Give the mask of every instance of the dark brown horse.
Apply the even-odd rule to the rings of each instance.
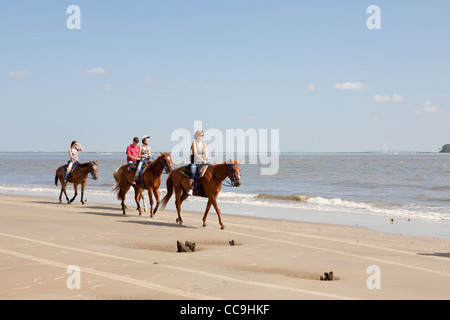
[[[161,176],[163,171],[169,173],[172,169],[172,160],[169,153],[161,153],[161,155],[155,160],[147,165],[146,169],[142,176],[134,187],[135,191],[135,199],[140,216],[142,214],[142,210],[140,206],[141,190],[145,188],[148,192],[150,203],[150,209],[151,217],[153,217],[156,213],[160,203],[159,193],[159,189],[161,182]],[[129,171],[128,168],[133,164],[126,164],[119,168],[117,175],[118,181],[113,191],[117,193],[117,197],[121,202],[123,214],[126,214],[126,209],[125,202],[126,194],[131,187],[134,180],[134,173]],[[157,203],[155,209],[153,209],[153,195],[154,195]]]
[[[208,164],[209,167],[206,171],[204,177],[198,180],[198,182],[204,194],[204,196],[208,198],[206,209],[203,218],[203,226],[206,227],[206,221],[211,205],[213,205],[217,213],[221,229],[225,229],[221,216],[220,210],[217,204],[217,197],[221,189],[222,183],[227,177],[231,180],[231,185],[238,188],[241,184],[240,175],[240,167],[238,162],[234,160],[234,161],[225,162],[221,164],[211,165]],[[166,182],[167,186],[167,195],[162,200],[162,209],[164,209],[175,190],[175,203],[178,215],[176,222],[182,224],[183,222],[181,212],[181,204],[188,196],[188,192],[190,185],[188,177],[180,173],[181,168],[177,168],[169,174]]]
[[[69,204],[73,202],[77,196],[77,187],[81,182],[81,202],[83,205],[87,202],[83,200],[84,194],[84,190],[90,173],[94,180],[98,179],[98,170],[97,161],[93,162],[90,162],[76,165],[72,173],[68,174],[67,181],[65,181],[65,176],[68,165],[64,165],[59,167],[56,171],[55,178],[55,184],[57,187],[59,179],[61,186],[61,190],[59,198],[59,203],[63,202],[61,199],[63,192]],[[72,199],[70,201],[66,192],[66,187],[68,183],[73,183],[75,193]]]

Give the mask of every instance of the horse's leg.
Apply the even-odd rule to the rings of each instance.
[[[67,194],[66,189],[67,183],[63,183],[62,181],[63,191],[66,198],[66,201],[69,202],[69,198]]]
[[[81,184],[81,202],[83,206],[86,202],[87,201],[83,201],[84,193],[85,188],[87,181],[83,181]]]
[[[75,193],[73,197],[69,202],[70,203],[72,203],[75,199],[77,195],[77,186],[78,186],[74,181],[74,191]]]
[[[208,214],[212,203],[210,199],[208,199],[208,201],[204,215],[203,220],[203,227],[206,227],[206,222],[207,216]]]
[[[127,207],[125,204],[126,199],[126,195],[128,191],[130,188],[129,184],[124,185],[126,186],[121,186],[119,190],[119,194],[118,194],[121,201],[122,211],[123,211],[123,215],[126,215],[126,211]]]
[[[182,216],[181,211],[181,189],[179,186],[175,186],[175,203],[177,211],[178,217],[175,221],[179,224],[183,224]]]
[[[155,188],[153,191],[154,197],[155,195],[156,202],[156,206],[153,212],[152,218],[156,213],[160,204],[160,197],[159,188]],[[149,191],[149,195],[150,199],[152,197]]]
[[[221,217],[221,213],[219,208],[217,204],[216,198],[215,197],[211,197],[210,200],[216,211],[218,216],[219,222],[220,225],[222,230],[225,228]]]
[[[153,189],[151,188],[148,189],[148,194],[150,206],[150,216],[153,217],[155,213],[153,209],[153,197],[152,195]]]
[[[188,193],[187,191],[183,189],[182,192],[180,199],[180,207],[184,201],[185,200],[188,198]]]
[[[62,195],[64,191],[64,186],[62,180],[58,178],[61,184],[61,188],[59,198],[59,203],[62,203]]]
[[[145,194],[144,189],[141,189],[141,195],[140,195],[143,202],[144,212],[147,212],[148,210],[148,209],[146,205]]]
[[[141,193],[140,189],[135,187],[134,189],[135,191],[135,200],[137,207],[138,212],[139,210],[139,214],[141,217],[142,213],[142,210],[140,206],[140,193]]]

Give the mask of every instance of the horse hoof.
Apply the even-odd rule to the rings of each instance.
[[[183,223],[183,221],[182,220],[177,218],[176,221],[176,223],[182,225]]]
[[[221,227],[221,230],[224,230],[225,228],[225,226],[223,224]]]

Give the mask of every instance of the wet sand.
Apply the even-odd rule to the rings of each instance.
[[[214,209],[208,216],[208,227],[202,227],[202,214],[197,212],[183,212],[184,225],[175,224],[176,213],[170,210],[158,211],[154,218],[150,218],[148,212],[141,216],[130,207],[126,216],[122,215],[119,204],[89,203],[83,207],[80,203],[60,204],[53,198],[0,194],[0,299],[246,299],[450,299],[450,239],[385,234],[364,228],[227,215],[223,215],[225,230],[220,229]],[[195,242],[195,252],[177,252],[177,242]],[[333,270],[333,281],[321,281],[320,277]]]

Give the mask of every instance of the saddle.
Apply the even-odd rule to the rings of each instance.
[[[145,161],[141,169],[140,176],[142,176],[148,167],[150,163],[149,161]],[[135,173],[137,169],[137,164],[133,163],[134,164],[130,164],[127,169],[130,172]]]
[[[149,166],[150,165],[150,161],[145,161],[142,166],[141,171],[139,174],[137,181],[144,189],[145,187],[144,181],[142,177],[146,170]],[[132,173],[135,174],[138,166],[136,163],[134,163],[129,165],[128,164],[127,170]]]
[[[193,195],[196,196],[207,197],[204,191],[202,185],[197,181],[202,178],[203,178],[205,174],[208,169],[208,165],[203,165],[197,171],[194,180],[194,188]],[[190,178],[190,165],[185,165],[187,166],[180,167],[180,168],[179,172],[186,177]]]
[[[73,174],[74,172],[78,167],[80,163],[78,162],[72,166],[71,171],[67,174],[66,181],[69,182],[73,182]],[[65,171],[67,171],[70,161],[68,161],[68,163],[59,167],[61,168]]]
[[[203,178],[203,177],[206,172],[208,168],[208,165],[204,165],[197,171],[196,176],[197,179]],[[185,165],[187,166],[180,167],[180,171],[179,172],[186,177],[190,178],[190,165]]]

